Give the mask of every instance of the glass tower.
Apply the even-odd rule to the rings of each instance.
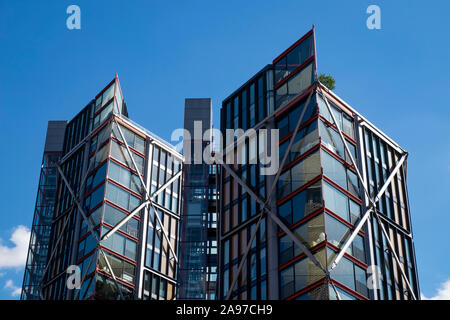
[[[49,243],[52,221],[56,201],[57,173],[56,164],[61,158],[66,121],[49,121],[39,181],[38,190],[31,232],[28,254],[25,269],[21,299],[24,300],[35,300],[39,299],[39,285],[43,275],[46,265]]]
[[[195,153],[196,147],[202,154],[206,147],[212,143],[212,138],[210,134],[205,140],[204,137],[212,127],[212,120],[211,99],[206,98],[202,99],[185,99],[185,116],[184,125],[186,132],[184,138],[184,153],[191,152],[184,165],[183,210],[181,222],[179,282],[178,299],[211,300],[215,299],[217,271],[217,239],[216,216],[216,165],[205,163],[203,157],[195,162]],[[200,137],[195,137],[195,122],[201,123]]]
[[[406,182],[406,162],[407,152],[334,93],[317,80],[314,28],[305,35],[223,101],[221,112],[221,130],[224,135],[227,129],[255,129],[256,135],[263,129],[278,129],[279,137],[278,141],[280,168],[279,175],[261,175],[262,152],[268,147],[261,140],[247,136],[239,148],[236,143],[232,151],[236,158],[240,147],[247,162],[229,164],[231,171],[222,169],[219,180],[219,270],[218,297],[224,299],[297,299],[301,300],[322,299],[373,299],[406,300],[420,297],[418,283]],[[261,213],[264,204],[275,216]]]
[[[182,157],[173,146],[127,118],[127,110],[117,75],[75,118],[68,122],[65,128],[61,154],[54,167],[58,173],[55,185],[56,190],[45,267],[41,273],[37,290],[41,299],[173,299],[176,294],[178,235],[181,204]],[[79,274],[80,284],[73,279],[74,274]]]

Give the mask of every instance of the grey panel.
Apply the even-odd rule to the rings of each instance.
[[[44,152],[62,152],[63,148],[64,138],[67,121],[49,121],[48,124],[46,139],[45,145]]]
[[[194,121],[202,121],[202,135],[206,130],[211,128],[212,117],[211,102],[211,98],[186,98],[185,101],[185,109],[184,128],[190,132],[193,137],[194,131]]]

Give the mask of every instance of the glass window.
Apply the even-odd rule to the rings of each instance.
[[[350,117],[345,114],[343,116],[343,132],[348,136],[354,139],[354,130],[353,121]]]
[[[349,221],[349,207],[348,200],[347,196],[342,193],[336,189],[326,182],[324,182],[323,185],[324,190],[323,195],[325,203],[325,206],[329,209],[334,213],[340,216],[347,221]]]
[[[286,57],[282,57],[275,65],[275,83],[277,83],[288,75],[289,73],[287,70],[287,65],[286,67],[287,62],[287,58]]]
[[[350,211],[350,222],[355,225],[361,216],[361,206],[355,202],[351,200],[349,200],[350,202],[350,207],[349,205]]]
[[[234,99],[234,104],[233,102],[234,108],[234,129],[238,129],[240,127],[239,124],[239,118],[240,114],[239,109],[239,96],[236,96]]]
[[[106,167],[107,163],[106,162],[92,174],[87,178],[86,183],[86,193],[88,193],[91,189],[95,187],[101,182],[105,180],[106,176]]]
[[[127,169],[117,164],[110,160],[108,171],[108,176],[115,181],[128,188],[136,192],[136,193],[140,193],[141,189],[140,187],[141,183],[138,176],[132,173]]]
[[[295,229],[294,233],[302,242],[307,248],[311,248],[326,240],[325,239],[325,233],[324,218],[323,213],[306,222],[300,226]],[[303,253],[299,247],[295,245],[294,250],[294,255],[297,256]]]
[[[113,104],[111,101],[99,114],[98,113],[94,119],[94,128],[98,127],[101,123],[103,123],[106,118],[112,113],[113,108]]]
[[[325,175],[343,188],[347,190],[347,177],[346,170],[343,164],[326,152],[322,151],[321,153],[322,157],[322,161],[323,171],[324,175]]]
[[[279,145],[279,157],[280,165],[286,152],[289,145],[290,140],[288,140]],[[289,152],[288,154],[285,163],[286,164],[287,164],[291,161],[290,154]]]
[[[347,258],[343,257],[333,270],[333,278],[337,281],[344,285],[353,290],[355,289],[355,285],[354,270],[353,263],[349,260]],[[335,259],[336,253],[329,249],[329,258],[330,262]]]
[[[366,284],[367,282],[366,274],[365,270],[356,265],[355,266],[355,290],[359,293],[365,296],[368,296],[368,292]]]
[[[296,96],[300,94],[312,84],[314,74],[313,71],[313,63],[311,63],[300,71],[287,81],[288,85],[288,97],[289,95],[288,101],[293,100]]]
[[[114,87],[115,89],[114,83],[104,91],[103,94],[98,97],[96,101],[95,108],[95,112],[96,112],[103,106],[113,97],[114,93]]]
[[[322,141],[322,144],[327,148],[342,158],[344,158],[344,153],[345,151],[344,146],[340,137],[339,133],[333,129],[333,128],[326,124],[322,121],[320,121],[320,129]]]
[[[109,225],[114,226],[118,224],[121,220],[127,216],[127,214],[120,210],[108,204],[105,204],[105,208],[104,212],[103,221]],[[138,229],[138,225],[139,223],[137,219],[132,218],[120,228],[120,230],[134,237],[137,237]],[[139,216],[139,212],[137,215]]]
[[[280,197],[281,198],[291,193],[291,174],[290,170],[287,170],[287,171],[281,174],[279,178],[278,185],[278,193]]]
[[[134,284],[135,276],[135,271],[136,267],[132,264],[110,254],[106,254],[109,262],[114,272],[115,276],[127,282]],[[105,272],[111,274],[102,254],[99,257],[99,268]]]
[[[363,262],[367,261],[366,260],[365,257],[364,240],[362,236],[360,235],[358,235],[353,241],[352,245],[353,255],[354,257]]]
[[[358,300],[357,298],[350,294],[345,291],[341,290],[340,288],[336,287],[336,289],[338,292],[341,300]],[[336,294],[334,289],[331,285],[329,288],[330,298],[330,300],[337,300]]]
[[[318,94],[317,99],[319,110],[320,115],[325,118],[328,122],[333,123],[332,117],[331,116],[329,112],[325,101],[320,94],[319,96]]]
[[[294,266],[295,280],[295,291],[298,291],[316,282],[325,277],[324,272],[312,262],[312,260],[308,258],[305,258],[294,264],[296,265]],[[322,266],[326,265],[325,262],[325,249],[313,254]]]
[[[258,118],[257,122],[259,122],[263,120],[266,114],[265,115],[264,100],[264,78],[262,75],[258,80]]]
[[[338,248],[342,247],[350,236],[352,232],[349,228],[334,218],[326,214],[326,227],[327,241],[332,244]],[[347,253],[352,254],[351,245],[348,249]]]
[[[128,192],[117,186],[111,183],[108,183],[108,185],[106,195],[106,199],[123,208],[129,211],[133,211],[136,207],[138,207],[140,203],[140,199],[132,195]]]
[[[354,196],[359,197],[359,181],[357,176],[354,172],[349,169],[347,169],[348,189],[348,191],[354,195]]]
[[[278,211],[280,216],[286,220],[288,224],[292,224],[292,201],[290,200],[285,203],[279,206]]]
[[[312,84],[314,77],[313,69],[314,63],[312,62],[305,67],[294,75],[284,84],[276,90],[276,107],[277,109],[282,107],[291,101],[300,94]]]
[[[284,235],[284,236],[280,238],[280,263],[282,264],[288,261],[294,257],[293,247],[294,247],[293,241],[290,239],[288,235]]]
[[[305,158],[291,168],[292,180],[292,190],[296,190],[314,178],[321,174],[320,162],[319,157],[319,152],[315,152]]]
[[[118,144],[117,142],[113,141],[112,143],[111,152],[111,156],[115,159],[124,164],[130,168],[135,169],[135,168],[128,154],[128,152],[125,147]],[[132,153],[133,157],[138,168],[141,173],[143,172],[144,166],[144,159],[140,156],[133,152]]]
[[[99,187],[88,196],[85,200],[85,204],[88,212],[94,208],[96,206],[102,201],[103,201],[104,195],[104,183],[103,185]]]
[[[330,103],[332,107],[333,108],[331,108],[336,119],[337,123],[337,127],[342,130],[342,112],[335,107],[332,103]]]
[[[289,134],[290,130],[289,125],[289,120],[288,116],[286,116],[279,120],[277,125],[279,130],[279,134],[280,138],[282,138]]]
[[[105,125],[100,131],[97,135],[92,138],[89,151],[91,153],[95,151],[98,145],[101,145],[109,138],[110,134],[110,129],[111,129],[110,125]]]
[[[255,124],[256,118],[255,111],[256,113],[255,106],[255,84],[252,84],[250,87],[250,106],[249,110],[250,116],[250,127],[253,127]]]
[[[133,240],[126,238],[125,243],[125,256],[130,259],[135,260],[136,260],[137,246],[136,242],[133,241]]]
[[[293,294],[295,289],[294,286],[294,270],[293,266],[291,266],[287,268],[280,272],[281,293],[281,298],[283,299]]]
[[[356,153],[356,147],[351,143],[346,140],[347,142],[348,149],[349,149],[352,156],[355,161],[356,161],[357,158]],[[346,151],[346,155],[345,159],[348,163],[352,164],[349,154]]]
[[[287,83],[284,83],[283,85],[276,89],[275,101],[276,103],[276,109],[280,108],[288,102],[288,98]]]
[[[295,138],[294,142],[291,149],[291,159],[294,159],[310,149],[317,144],[319,140],[319,136],[317,126],[317,121],[313,121],[311,124],[299,131]]]

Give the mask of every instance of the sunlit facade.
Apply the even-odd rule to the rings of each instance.
[[[247,245],[260,217],[261,206],[242,184],[226,170],[222,170],[219,182],[220,199],[219,212],[219,272],[218,297],[237,300],[248,299],[285,299],[289,300],[346,299],[375,299],[404,300],[413,298],[400,269],[405,271],[415,297],[420,297],[418,283],[406,186],[406,161],[402,163],[398,172],[377,204],[377,209],[400,261],[399,266],[373,215],[355,236],[339,263],[331,270],[332,263],[371,204],[362,187],[368,188],[372,201],[402,156],[407,154],[404,150],[335,94],[317,81],[314,29],[293,45],[223,101],[221,112],[221,130],[224,135],[226,129],[279,129],[279,158],[281,163],[297,127],[297,132],[267,207],[271,210],[316,259],[321,268],[267,215],[263,215],[260,226],[243,265],[242,272],[238,273],[238,268],[246,252]],[[275,176],[260,175],[262,140],[247,139],[244,146],[246,160],[258,159],[258,164],[235,164],[230,166],[241,180],[262,199],[267,201]],[[337,128],[339,128],[356,163],[355,167],[345,149]],[[376,265],[378,283],[375,287],[371,284],[372,265]],[[331,117],[326,101],[330,106],[337,123]],[[363,185],[358,179],[357,171],[362,172]]]
[[[212,137],[203,139],[208,130],[212,129],[212,113],[211,98],[193,98],[185,100],[185,112],[184,127],[186,131],[183,149],[186,157],[187,150],[191,150],[191,155],[184,164],[183,195],[183,209],[180,226],[180,251],[178,299],[195,300],[214,300],[216,291],[217,269],[217,236],[216,207],[217,192],[216,187],[216,174],[217,166],[213,164],[206,164],[203,158],[197,164],[194,158],[194,151],[197,147],[203,154],[204,149],[212,144]],[[201,123],[202,127],[200,139],[195,137],[194,122]]]
[[[56,164],[62,156],[62,152],[64,133],[66,125],[66,121],[49,121],[47,131],[46,140],[40,175],[35,209],[31,231],[31,234],[25,270],[21,298],[23,300],[39,300],[39,286],[46,266],[53,215],[56,202],[57,174]]]
[[[173,299],[176,295],[178,235],[181,205],[182,157],[170,144],[128,119],[127,110],[117,76],[72,120],[68,123],[64,133],[64,141],[62,153],[58,163],[60,168],[56,191],[56,199],[46,264],[47,268],[40,282],[40,299]],[[70,287],[70,266],[80,267],[82,281],[80,289]],[[84,214],[90,222],[83,219]]]

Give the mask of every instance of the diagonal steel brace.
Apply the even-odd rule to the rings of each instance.
[[[112,118],[118,130],[122,140],[126,148],[128,154],[136,172],[137,172],[141,183],[146,193],[146,198],[149,199],[153,199],[143,179],[139,169],[135,161],[132,153],[120,127],[120,126],[115,117]],[[167,233],[161,220],[157,213],[157,209],[151,200],[150,200],[150,204],[155,212],[155,215],[160,226],[163,234],[168,244],[170,250],[172,254],[174,260],[178,263],[178,259]],[[167,187],[167,182],[164,186]]]
[[[233,177],[250,195],[253,198],[261,204],[262,208],[258,221],[248,243],[237,272],[234,278],[226,298],[228,300],[230,297],[235,286],[251,247],[261,222],[264,213],[267,213],[272,220],[292,239],[294,243],[300,247],[301,249],[313,263],[323,271],[328,278],[329,276],[328,272],[310,251],[298,238],[271,210],[267,208],[267,204],[269,203],[285,162],[286,161],[293,144],[295,137],[297,134],[307,108],[315,89],[312,89],[295,128],[288,147],[285,153],[279,169],[270,190],[268,198],[265,202],[257,195],[253,191],[227,164],[223,162],[221,164]],[[338,297],[340,293],[336,292]]]
[[[58,164],[57,167],[58,171],[71,195],[72,195],[74,201],[83,217],[84,221],[85,220],[90,232],[97,242],[99,244],[100,240],[92,225],[92,223],[87,217],[82,206],[75,195],[75,194],[63,172],[60,166]],[[114,273],[107,257],[104,251],[101,247],[99,247],[99,251],[103,256],[107,265],[107,266],[111,273],[111,275],[115,283],[122,300],[124,298],[120,287],[116,277]]]
[[[340,137],[344,145],[344,147],[357,173],[358,178],[363,188],[371,206],[367,211],[355,230],[353,232],[351,236],[341,250],[339,254],[335,259],[330,269],[330,273],[335,268],[363,225],[368,218],[371,212],[373,213],[385,236],[395,259],[399,265],[402,276],[403,277],[414,300],[417,300],[408,279],[402,267],[393,245],[378,215],[376,207],[376,202],[381,198],[392,179],[400,168],[407,156],[407,152],[403,154],[402,157],[377,195],[377,196],[373,201],[361,175],[354,159],[348,147],[347,142],[344,137],[341,130],[338,125],[337,121],[326,96],[323,92],[322,88],[319,86],[321,92],[326,104],[328,110],[338,131]]]

